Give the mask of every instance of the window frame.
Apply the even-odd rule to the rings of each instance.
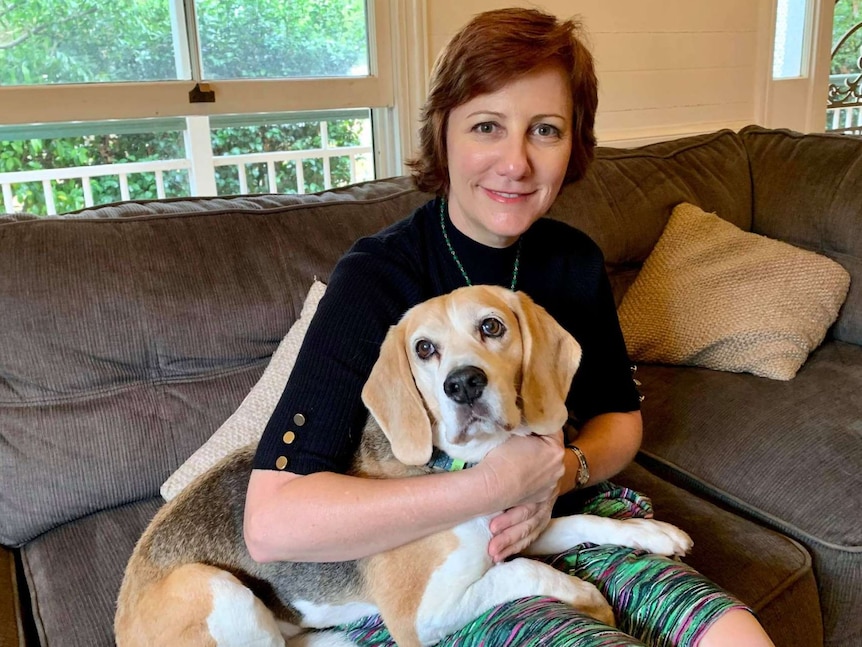
[[[200,67],[187,55],[190,30],[184,22],[194,22],[193,13],[183,13],[184,0],[173,0],[173,16],[189,16],[186,21],[174,20],[173,29],[178,68],[191,76],[191,80],[23,86],[0,86],[0,123],[5,125],[121,119],[203,116],[244,113],[305,111],[358,108],[392,108],[394,104],[392,35],[390,0],[367,0],[369,55],[369,75],[360,77],[283,79],[206,80],[200,78]],[[190,99],[190,91],[199,83],[206,83],[215,94],[215,102],[193,103]]]
[[[825,118],[831,56],[831,38],[834,0],[809,0],[809,16],[806,22],[803,55],[803,68],[799,77],[773,78],[773,56],[775,45],[778,0],[764,4],[760,36],[761,40],[757,103],[757,121],[766,127],[787,128],[801,132],[823,132],[825,128]]]

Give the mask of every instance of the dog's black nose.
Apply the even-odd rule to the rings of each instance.
[[[481,396],[485,387],[488,383],[487,374],[481,369],[474,366],[467,366],[452,371],[446,378],[444,384],[444,391],[449,398],[459,404],[471,404]]]

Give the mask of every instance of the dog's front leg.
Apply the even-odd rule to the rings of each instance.
[[[523,553],[529,555],[550,555],[562,552],[582,543],[607,544],[630,547],[661,555],[674,556],[684,556],[693,546],[691,538],[682,530],[671,524],[651,519],[638,518],[621,520],[584,514],[579,514],[566,517],[552,519],[543,533]]]
[[[422,645],[432,645],[494,607],[523,597],[534,596],[552,597],[569,604],[576,609],[609,625],[614,625],[613,612],[608,602],[594,585],[561,572],[546,564],[529,558],[518,558],[493,566],[480,578],[465,588],[453,587],[453,582],[445,580],[445,575],[430,582],[417,617],[417,632]]]

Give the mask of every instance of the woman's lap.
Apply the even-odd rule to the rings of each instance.
[[[545,561],[558,569],[595,584],[614,608],[618,629],[611,628],[556,600],[548,598],[527,598],[507,603],[490,610],[439,643],[439,647],[530,647],[534,645],[577,645],[585,647],[692,647],[714,621],[730,609],[747,607],[683,562],[625,547],[585,544]],[[581,512],[616,518],[648,517],[653,515],[650,499],[631,490],[608,483],[600,485],[577,504]],[[348,637],[360,647],[388,647],[394,645],[380,618],[376,616],[342,628]]]

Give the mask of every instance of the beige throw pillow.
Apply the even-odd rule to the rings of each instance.
[[[828,329],[835,320],[849,288],[850,276],[842,266],[824,256],[743,230],[714,214],[706,213],[694,205],[683,203],[675,208],[662,235],[617,310],[629,353],[634,361],[690,365],[726,371],[743,372],[783,381],[793,378],[810,353],[821,343]]]
[[[325,283],[315,280],[306,297],[301,313],[277,348],[262,376],[234,413],[215,432],[210,439],[185,461],[163,484],[160,491],[165,501],[170,501],[198,476],[208,470],[220,460],[237,449],[258,441],[283,391],[294,364],[310,322],[325,291]]]

